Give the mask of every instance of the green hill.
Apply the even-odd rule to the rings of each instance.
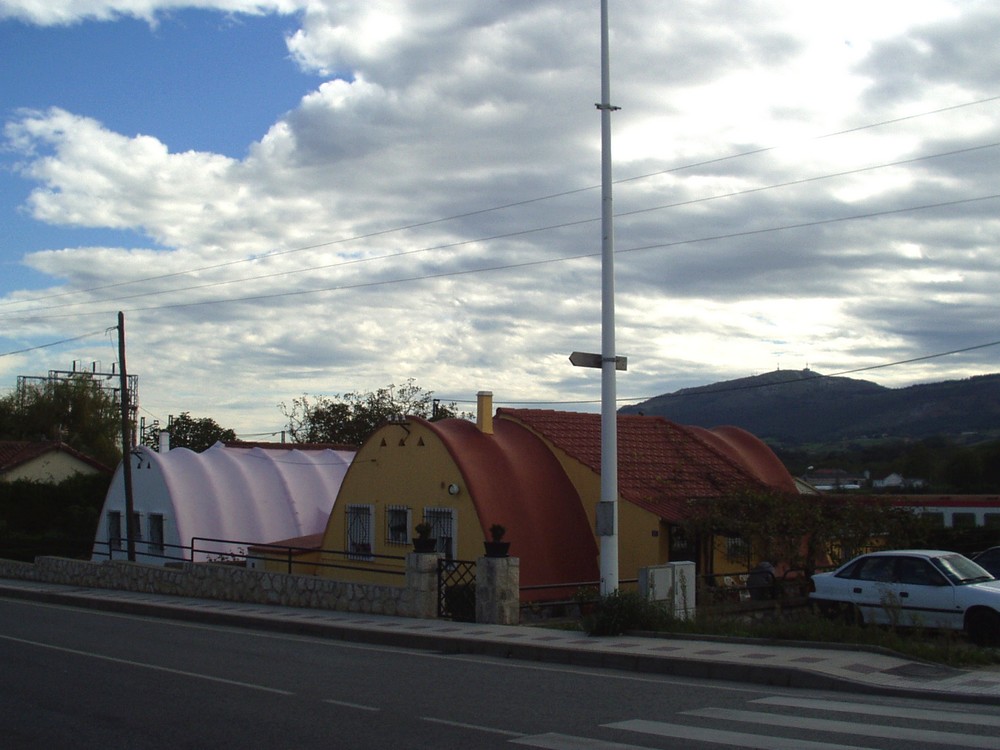
[[[737,425],[773,444],[798,445],[809,443],[828,443],[865,438],[921,438],[944,435],[962,435],[984,439],[1000,435],[1000,374],[898,388],[887,388],[873,382],[845,377],[827,377],[810,370],[781,371],[668,393],[622,409],[621,413],[640,413],[663,416],[677,423],[713,427],[723,425]]]

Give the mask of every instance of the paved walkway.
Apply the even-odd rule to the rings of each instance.
[[[532,626],[496,626],[239,603],[0,579],[0,596],[61,603],[81,607],[154,616],[453,653],[479,654],[499,657],[771,685],[926,698],[1000,705],[1000,669],[958,669],[915,661],[883,651],[805,644],[791,645],[733,639],[628,636],[592,638],[582,633]]]

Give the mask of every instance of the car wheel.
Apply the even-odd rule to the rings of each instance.
[[[996,645],[1000,640],[1000,614],[993,610],[982,608],[977,608],[967,613],[965,620],[965,631],[969,639],[976,645],[985,646]]]

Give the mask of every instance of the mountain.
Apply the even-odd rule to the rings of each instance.
[[[828,376],[807,369],[800,371],[776,371],[757,376],[722,382],[702,387],[685,389],[655,397],[635,405],[622,408],[621,412],[663,416],[676,423],[712,427],[723,425],[738,425],[771,444],[829,443],[868,437],[924,438],[932,436],[981,433],[984,438],[1000,435],[1000,374],[898,388],[887,388],[866,380]]]

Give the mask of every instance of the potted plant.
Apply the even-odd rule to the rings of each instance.
[[[431,537],[432,527],[430,523],[422,522],[415,526],[415,531],[417,535],[413,540],[414,551],[421,553],[430,553],[436,551],[437,540]]]
[[[500,524],[494,522],[489,529],[491,540],[484,542],[486,557],[508,557],[510,542],[502,541],[507,529]]]

